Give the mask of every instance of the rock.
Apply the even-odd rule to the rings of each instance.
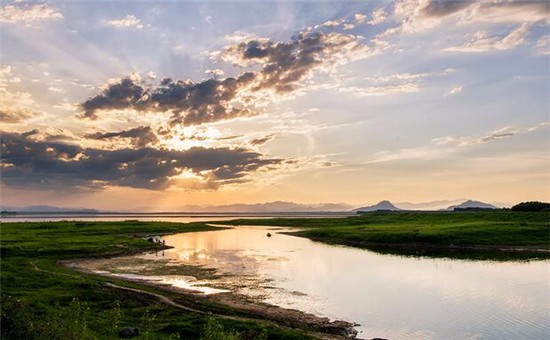
[[[124,327],[119,330],[119,337],[124,338],[130,338],[135,337],[139,335],[139,329],[136,327]]]

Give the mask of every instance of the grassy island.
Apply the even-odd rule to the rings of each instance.
[[[215,222],[219,224],[238,225],[264,225],[301,228],[299,230],[291,234],[326,243],[353,246],[384,252],[408,255],[419,255],[440,256],[457,258],[506,259],[550,258],[550,212],[518,212],[506,210],[490,210],[484,211],[421,212],[371,212],[345,218],[309,218],[242,219],[230,221]]]

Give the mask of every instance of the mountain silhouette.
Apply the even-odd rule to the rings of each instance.
[[[497,209],[499,208],[495,206],[490,204],[478,201],[472,200],[468,200],[460,204],[450,206],[445,210],[449,210],[451,211],[458,208],[459,209],[475,208],[490,209]]]
[[[384,200],[374,205],[362,207],[352,210],[355,211],[361,211],[365,212],[374,211],[397,211],[402,210],[393,205],[390,201]]]

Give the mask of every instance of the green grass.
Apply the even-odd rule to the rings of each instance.
[[[0,338],[5,339],[101,339],[116,338],[116,331],[123,326],[136,326],[140,328],[140,339],[209,338],[219,337],[249,339],[301,339],[305,337],[303,332],[256,321],[222,319],[195,312],[186,312],[163,304],[153,297],[107,287],[104,282],[160,293],[180,303],[215,314],[246,316],[243,312],[206,301],[197,302],[195,297],[168,292],[131,282],[78,272],[62,266],[57,262],[65,260],[123,255],[162,247],[140,239],[142,235],[211,230],[215,228],[202,223],[181,224],[177,223],[128,221],[124,222],[62,222],[40,223],[5,223],[1,225],[0,253],[1,257],[0,280],[2,296],[1,311],[2,323]],[[548,253],[523,253],[511,252],[511,248],[550,249],[550,212],[475,211],[471,212],[376,212],[345,218],[236,220],[217,224],[286,226],[302,228],[295,235],[329,243],[362,247],[384,252],[412,255],[427,255],[492,259],[548,258]],[[506,248],[498,251],[490,247]]]
[[[433,212],[373,212],[345,218],[306,219],[294,218],[285,218],[254,220],[243,219],[215,223],[235,225],[265,225],[304,228],[292,234],[327,243],[347,245],[402,254],[419,255],[439,255],[447,257],[510,259],[519,258],[548,258],[548,254],[533,251],[533,249],[550,249],[550,212],[517,212],[499,210],[495,211]],[[525,248],[526,251],[518,252],[515,248]]]
[[[106,286],[104,282],[112,282],[118,285],[156,292],[161,292],[156,288],[90,274],[84,274],[62,266],[57,261],[129,254],[163,247],[144,240],[139,236],[153,234],[212,230],[216,228],[197,223],[187,224],[156,222],[96,222],[2,223],[1,228],[0,252],[1,256],[0,280],[2,297],[1,309],[2,323],[0,339],[104,339],[117,338],[118,328],[125,326],[139,327],[141,339],[170,339],[183,338],[190,339],[207,338],[212,334],[224,334],[242,339],[253,339],[259,336],[275,339],[300,339],[305,337],[302,332],[277,327],[259,322],[219,319],[198,313],[183,311],[163,304],[153,297],[120,290]],[[216,313],[239,315],[237,311],[217,305],[200,304],[202,309]],[[162,294],[182,303],[196,303],[193,297],[162,291]]]

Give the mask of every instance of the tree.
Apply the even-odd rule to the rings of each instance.
[[[550,211],[550,203],[543,202],[537,201],[530,201],[526,202],[522,202],[513,206],[510,210],[514,211],[535,212]]]

